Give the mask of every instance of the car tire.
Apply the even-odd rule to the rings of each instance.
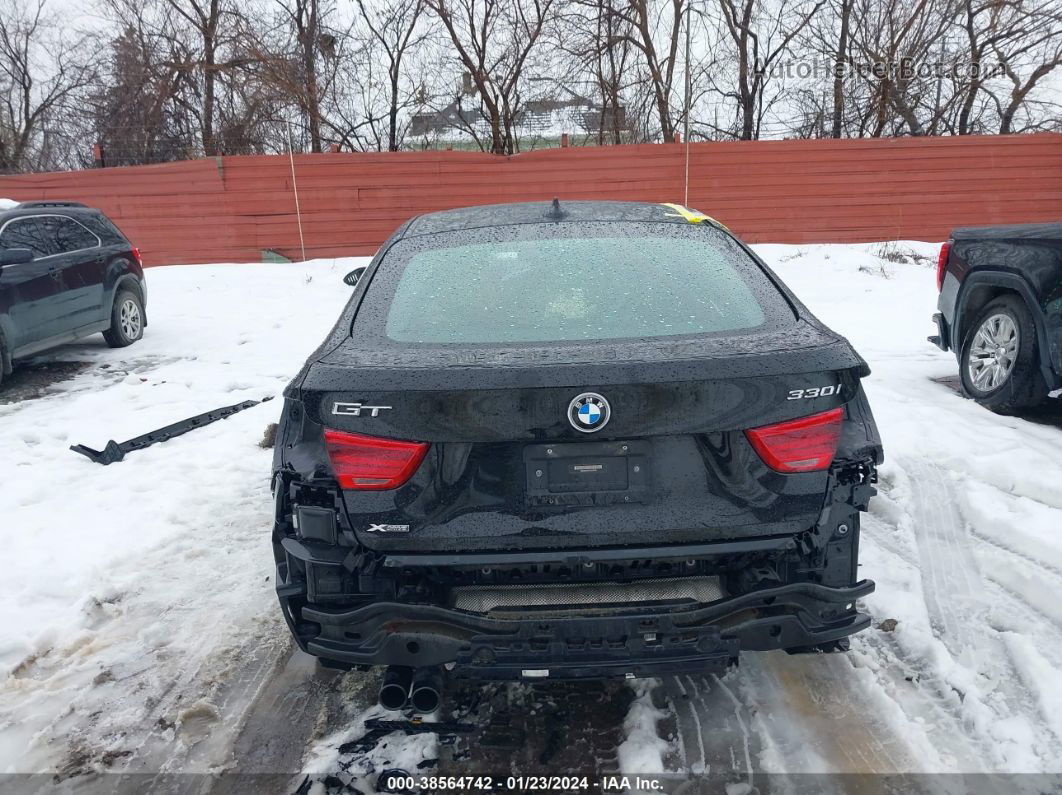
[[[117,294],[112,308],[110,328],[102,333],[108,345],[113,348],[127,347],[143,337],[144,325],[144,309],[140,297],[135,293],[129,290],[120,290]]]
[[[1009,414],[1036,406],[1046,400],[1048,392],[1040,367],[1040,357],[1036,329],[1031,315],[1023,300],[1019,296],[1008,295],[993,300],[981,310],[970,325],[962,345],[960,359],[960,378],[965,393],[981,405],[997,413]]]

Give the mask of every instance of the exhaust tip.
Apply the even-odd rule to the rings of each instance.
[[[439,708],[441,702],[442,684],[442,675],[437,669],[427,668],[429,669],[419,669],[415,675],[410,694],[410,701],[415,713],[426,714],[434,712]]]
[[[412,677],[412,671],[409,667],[397,666],[390,666],[386,672],[379,693],[378,701],[381,707],[388,710],[397,710],[402,708],[406,703],[409,696]]]
[[[417,713],[426,714],[434,712],[438,709],[440,701],[440,694],[432,688],[428,687],[421,687],[413,692],[411,699],[411,703],[414,709]]]
[[[396,685],[386,685],[381,688],[379,695],[379,704],[384,708],[390,710],[397,710],[402,708],[406,702],[407,698],[406,691],[402,688]]]

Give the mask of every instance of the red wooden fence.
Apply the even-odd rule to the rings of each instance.
[[[713,216],[751,242],[851,242],[897,239],[942,240],[954,226],[1062,220],[1062,134],[1008,136],[699,143],[690,146],[689,204]],[[405,219],[419,213],[465,205],[527,200],[595,198],[682,202],[686,148],[679,143],[552,149],[505,157],[466,152],[338,153],[295,156],[295,171],[308,257],[370,254]],[[71,199],[102,208],[140,247],[148,264],[259,260],[268,248],[294,260],[301,255],[290,162],[286,155],[207,158],[163,165],[0,177],[0,196],[16,199]]]

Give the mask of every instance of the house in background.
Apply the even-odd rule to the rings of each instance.
[[[524,102],[516,117],[516,133],[524,149],[534,145],[557,145],[563,132],[572,135],[574,144],[584,140],[589,143],[596,142],[602,129],[607,137],[617,128],[626,139],[631,131],[625,108],[621,106],[614,115],[610,108],[606,114],[598,103],[568,88],[552,85],[548,94],[544,92]],[[471,76],[465,72],[459,93],[448,105],[440,109],[416,114],[411,119],[410,136],[417,145],[426,148],[443,144],[465,144],[472,141],[471,129],[480,137],[489,137],[489,126],[480,110]]]

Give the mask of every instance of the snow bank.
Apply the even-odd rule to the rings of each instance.
[[[1057,529],[1062,526],[1062,459],[1058,454],[1062,440],[1060,425],[995,415],[963,397],[945,382],[957,379],[958,365],[952,353],[942,353],[925,340],[938,297],[933,276],[938,244],[905,242],[854,246],[754,246],[818,317],[851,341],[873,370],[864,383],[884,441],[886,460],[861,547],[860,574],[877,581],[879,589],[865,601],[876,621],[899,619],[895,632],[873,631],[853,638],[854,660],[890,671],[904,670],[945,709],[927,734],[938,747],[952,749],[951,769],[1026,772],[1054,771],[1062,767],[1062,730],[1054,713],[1059,695],[1044,672],[1062,670],[1062,615],[1055,595],[1062,586],[1062,554]],[[940,554],[927,559],[922,541],[939,529],[941,517],[956,523]],[[930,488],[917,488],[930,471],[942,474]],[[908,696],[889,685],[901,705]],[[900,721],[895,731],[916,734]],[[958,748],[956,733],[968,748]]]
[[[132,750],[147,757],[167,745],[193,745],[202,731],[222,738],[235,731],[231,690],[250,664],[265,672],[289,643],[272,594],[269,475],[272,452],[257,446],[267,425],[278,418],[279,400],[267,403],[190,434],[130,455],[121,463],[102,468],[67,449],[76,442],[102,449],[108,439],[122,440],[219,406],[277,395],[328,331],[351,292],[340,279],[358,261],[327,260],[295,265],[238,265],[152,269],[147,273],[149,325],[143,340],[123,350],[110,350],[99,335],[44,357],[92,364],[83,374],[53,386],[42,398],[0,405],[0,512],[4,545],[14,565],[0,584],[0,665],[7,677],[0,685],[0,771],[62,768],[77,760],[74,771]],[[207,708],[181,719],[191,703],[224,704],[227,712],[212,721]]]

